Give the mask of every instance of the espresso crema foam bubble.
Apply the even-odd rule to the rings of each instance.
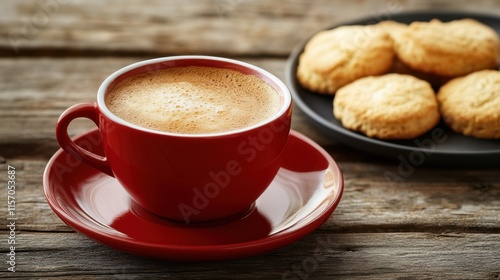
[[[177,67],[149,72],[127,78],[117,84],[106,96],[106,105],[112,113],[128,122],[150,129],[167,132],[187,134],[210,134],[236,130],[254,125],[271,117],[279,111],[280,105],[280,96],[272,87],[256,76],[244,74],[235,70],[211,67],[188,66],[190,67]]]

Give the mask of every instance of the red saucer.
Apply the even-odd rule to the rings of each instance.
[[[291,131],[285,158],[279,173],[269,187],[246,213],[229,220],[203,224],[185,225],[161,219],[147,212],[133,202],[115,179],[104,174],[85,164],[78,161],[62,150],[57,151],[47,165],[44,175],[44,191],[48,202],[52,209],[64,222],[77,231],[97,241],[116,249],[134,254],[161,259],[197,261],[206,260],[222,260],[246,257],[270,251],[291,243],[311,232],[327,220],[340,201],[343,191],[343,180],[342,173],[333,159],[318,145],[300,133]],[[77,137],[76,142],[94,152],[99,153],[99,134],[96,129]]]

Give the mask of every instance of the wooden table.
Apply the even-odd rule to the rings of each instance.
[[[95,100],[97,88],[110,73],[130,63],[154,57],[178,54],[207,54],[235,58],[263,67],[283,79],[285,62],[292,48],[315,31],[342,21],[371,16],[376,20],[389,19],[393,14],[413,10],[460,10],[500,14],[500,2],[491,0],[477,1],[332,1],[224,0],[202,1],[75,1],[69,0],[25,1],[5,0],[0,3],[0,175],[0,221],[8,226],[7,183],[8,165],[16,168],[16,273],[8,271],[9,226],[0,227],[1,278],[102,279],[200,279],[204,278],[223,279],[243,278],[286,279],[500,279],[500,169],[458,169],[418,167],[413,174],[401,182],[388,182],[383,175],[386,171],[397,173],[398,163],[363,153],[339,144],[311,126],[297,107],[293,113],[293,127],[322,145],[340,165],[345,177],[345,191],[341,203],[327,222],[311,234],[295,243],[267,254],[233,261],[192,263],[151,260],[116,251],[86,238],[65,225],[49,208],[42,191],[42,176],[45,165],[58,148],[54,134],[55,122],[64,109],[75,103]],[[90,122],[78,121],[71,125],[71,135],[77,135],[93,127]],[[329,248],[318,248],[319,239],[328,241]],[[315,262],[310,262],[315,253],[321,255]]]

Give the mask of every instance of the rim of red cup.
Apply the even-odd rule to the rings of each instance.
[[[291,105],[292,101],[291,93],[285,83],[269,72],[261,68],[245,62],[221,57],[198,55],[184,55],[182,56],[174,56],[164,57],[146,60],[134,63],[124,67],[116,71],[106,78],[99,88],[97,96],[97,103],[100,111],[114,122],[139,130],[151,133],[163,135],[187,137],[213,137],[231,135],[251,130],[272,122],[284,115]],[[216,133],[198,134],[190,134],[167,132],[155,130],[139,126],[124,120],[113,114],[106,105],[105,98],[106,94],[117,84],[124,79],[142,73],[174,67],[183,67],[185,66],[197,66],[216,67],[236,70],[246,74],[251,74],[257,76],[276,90],[280,97],[281,102],[279,111],[271,117],[259,123],[239,129]]]

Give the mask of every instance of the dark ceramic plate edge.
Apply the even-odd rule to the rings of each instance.
[[[342,126],[324,118],[306,103],[303,96],[308,94],[317,95],[302,88],[298,83],[295,77],[295,73],[298,62],[298,57],[306,44],[313,35],[304,40],[293,49],[287,61],[285,69],[285,80],[292,93],[294,103],[305,113],[311,123],[327,135],[340,143],[365,152],[400,162],[405,162],[414,166],[421,165],[439,167],[460,167],[464,168],[479,167],[500,167],[500,140],[482,140],[456,134],[441,124],[436,127],[444,130],[455,137],[468,137],[471,142],[492,141],[498,142],[498,149],[479,151],[473,151],[460,149],[456,150],[441,150],[438,143],[434,148],[428,149],[402,144],[397,141],[387,141],[370,138],[359,133],[348,130]],[[433,12],[427,11],[414,11],[396,14],[385,18],[366,17],[338,24],[316,31],[327,30],[340,26],[359,24],[374,24],[382,20],[393,20],[408,23],[417,20],[421,21],[436,18],[446,21],[462,18],[473,18],[482,22],[496,22],[500,27],[500,17],[495,15],[483,13],[472,13],[460,11]],[[418,139],[429,139],[429,133]]]

